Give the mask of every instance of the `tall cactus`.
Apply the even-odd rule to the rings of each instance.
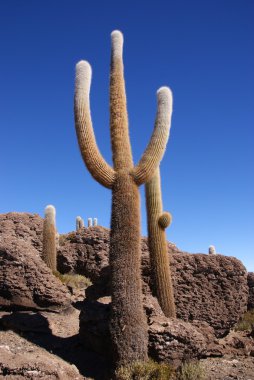
[[[94,227],[98,226],[98,219],[97,218],[93,218],[93,225]]]
[[[112,301],[111,316],[111,334],[114,356],[117,366],[135,361],[147,359],[147,345],[148,341],[146,320],[142,304],[142,291],[140,267],[141,256],[140,235],[140,203],[138,187],[151,179],[163,156],[168,138],[172,108],[172,98],[170,88],[162,87],[158,92],[158,108],[154,131],[150,141],[139,163],[134,167],[129,137],[123,62],[122,60],[123,40],[122,32],[115,31],[111,33],[112,44],[110,85],[110,123],[111,141],[113,156],[113,168],[106,163],[99,150],[96,143],[91,120],[89,96],[91,80],[91,68],[88,62],[84,61],[79,62],[76,67],[75,108],[75,119],[76,131],[80,149],[83,159],[92,176],[102,185],[112,190],[111,232],[110,237],[110,256]]]
[[[56,256],[56,227],[55,216],[56,214],[55,207],[51,205],[47,205],[45,209],[45,216],[43,226],[43,240],[42,257],[45,262],[49,268],[53,271],[57,271]]]
[[[152,179],[146,183],[145,189],[146,191],[146,201],[148,225],[148,240],[152,273],[155,282],[156,294],[160,305],[165,315],[166,316],[175,318],[176,314],[173,289],[171,277],[170,265],[165,230],[170,224],[172,219],[170,213],[163,211],[162,199],[161,192],[160,170],[158,166]]]
[[[92,218],[88,218],[88,227],[92,227],[93,223]]]

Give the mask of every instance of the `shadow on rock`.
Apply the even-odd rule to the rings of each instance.
[[[86,377],[91,377],[97,380],[107,379],[110,363],[104,358],[96,353],[86,350],[82,344],[78,334],[66,338],[59,336],[53,335],[49,322],[46,317],[39,312],[24,311],[22,312],[15,312],[3,315],[0,321],[0,328],[3,330],[11,330],[18,334],[27,340],[45,349],[51,353],[76,366],[81,374]]]

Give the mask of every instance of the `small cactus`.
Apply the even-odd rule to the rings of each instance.
[[[53,271],[57,271],[56,258],[56,232],[55,213],[56,215],[55,207],[51,205],[48,205],[45,209],[45,216],[43,226],[43,242],[42,257],[45,262],[49,268]]]
[[[93,218],[88,218],[88,227],[92,227],[93,224],[92,219]]]
[[[78,216],[76,218],[76,231],[78,231],[80,227],[80,224],[81,218],[82,217]]]
[[[212,255],[216,255],[216,251],[215,246],[211,245],[210,247],[209,245],[209,254]]]
[[[79,229],[84,227],[84,220],[79,216],[77,216],[76,219],[76,231],[80,230]]]
[[[93,225],[94,227],[98,226],[98,220],[99,219],[95,218],[93,220]]]

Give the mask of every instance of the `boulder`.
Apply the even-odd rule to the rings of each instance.
[[[249,291],[248,302],[248,310],[250,310],[254,309],[254,273],[249,271],[247,279]]]
[[[32,247],[30,243],[14,237],[10,239],[9,235],[1,235],[0,246],[0,306],[7,308],[40,309],[52,310],[56,311],[70,307],[70,294],[65,286],[54,276],[52,272],[41,259],[37,251]]]

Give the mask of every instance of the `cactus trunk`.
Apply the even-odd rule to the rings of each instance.
[[[141,276],[140,267],[141,254],[140,239],[140,224],[139,193],[138,188],[131,177],[126,173],[117,176],[113,189],[112,200],[111,234],[110,241],[110,257],[112,296],[112,305],[111,332],[114,354],[118,363],[123,364],[132,361],[147,359],[147,346],[148,342],[146,321],[143,309]]]
[[[163,213],[160,178],[160,171],[158,167],[154,176],[145,186],[146,192],[146,201],[148,225],[148,239],[150,255],[150,259],[152,271],[152,275],[155,283],[156,295],[160,305],[166,317],[176,317],[174,297],[172,282],[171,278],[170,263],[167,245],[165,229],[170,223],[169,213]]]

